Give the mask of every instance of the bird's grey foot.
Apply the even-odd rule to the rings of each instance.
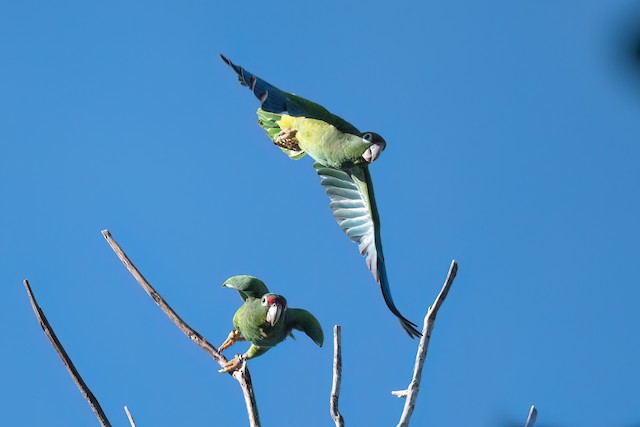
[[[221,354],[226,348],[228,348],[231,346],[236,342],[240,341],[244,341],[245,339],[246,338],[242,337],[240,331],[233,329],[229,334],[227,338],[219,348],[218,350]]]
[[[287,129],[282,129],[274,143],[280,147],[295,151],[300,151],[300,147],[299,147],[297,139],[295,137],[297,133],[297,129]]]
[[[241,355],[237,354],[234,358],[228,361],[223,367],[223,368],[218,371],[220,373],[228,373],[233,372],[241,368],[243,361],[243,359]]]

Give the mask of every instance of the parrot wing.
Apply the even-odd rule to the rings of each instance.
[[[236,289],[239,293],[241,298],[244,302],[248,298],[254,298],[259,299],[265,294],[269,292],[267,287],[261,280],[256,280],[249,283],[242,284],[226,283],[222,286]]]
[[[360,166],[349,168],[344,170],[328,167],[317,162],[313,165],[321,179],[321,183],[330,199],[330,206],[336,220],[341,228],[351,240],[358,244],[359,252],[365,256],[367,265],[379,285],[386,304],[390,310],[399,320],[403,328],[411,338],[421,335],[415,324],[404,317],[398,310],[393,301],[390,290],[384,260],[380,235],[380,222],[374,195],[373,186],[367,166]]]
[[[260,108],[257,110],[258,118],[258,123],[271,139],[275,143],[277,143],[279,134],[281,130],[280,124],[278,123],[281,119],[283,115],[268,112]],[[304,150],[292,150],[278,145],[279,148],[293,160],[299,160],[307,154]]]
[[[354,126],[338,116],[333,114],[320,105],[304,98],[281,90],[256,76],[242,67],[233,63],[223,55],[220,55],[223,61],[235,71],[241,84],[248,87],[260,101],[262,110],[277,114],[285,112],[294,117],[306,117],[321,120],[333,125],[343,132],[360,135],[359,130]]]
[[[300,330],[307,334],[320,348],[323,345],[324,337],[323,331],[321,326],[317,319],[309,312],[303,309],[287,308],[286,313],[287,325],[294,329]]]

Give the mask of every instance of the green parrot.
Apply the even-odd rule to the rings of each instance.
[[[323,345],[324,335],[321,326],[315,317],[306,310],[287,307],[287,301],[283,296],[270,293],[264,283],[255,277],[246,275],[239,275],[228,278],[222,286],[237,289],[244,303],[236,312],[233,318],[234,328],[219,349],[219,353],[237,342],[247,340],[251,343],[250,349],[242,355],[242,359],[247,360],[261,355],[282,341],[288,336],[293,337],[292,330],[296,329],[305,332],[319,347]],[[230,360],[219,372],[223,373],[232,372],[241,366],[241,360],[240,355],[236,355],[234,359]]]
[[[259,124],[275,144],[292,159],[298,160],[307,154],[315,160],[314,167],[321,179],[321,183],[330,199],[330,206],[340,227],[358,247],[381,290],[385,303],[411,338],[421,335],[415,324],[404,317],[395,306],[390,290],[384,260],[380,232],[380,220],[376,204],[371,176],[368,165],[376,160],[386,146],[385,139],[373,132],[361,132],[355,127],[318,104],[296,95],[282,91],[237,65],[221,54],[221,59],[235,71],[241,84],[248,87],[261,102],[261,108],[257,110]]]

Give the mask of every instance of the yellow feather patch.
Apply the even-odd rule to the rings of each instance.
[[[295,118],[291,116],[284,114],[283,113],[280,120],[276,122],[281,129],[290,129],[294,128],[294,124]]]

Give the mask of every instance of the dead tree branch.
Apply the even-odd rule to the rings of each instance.
[[[27,280],[23,281],[33,309],[39,323],[45,334],[49,339],[80,391],[90,406],[100,423],[104,427],[111,427],[111,424],[107,418],[99,403],[89,388],[83,380],[74,365],[71,359],[58,339],[50,325],[46,317],[38,304]]]
[[[436,317],[438,311],[445,299],[456,275],[458,266],[455,260],[453,260],[444,284],[433,305],[429,308],[424,320],[424,324],[415,362],[413,376],[411,382],[407,390],[395,391],[391,393],[399,397],[406,397],[405,405],[399,422],[397,427],[407,427],[413,412],[419,390],[423,366],[426,358],[428,346]]]
[[[330,401],[330,413],[335,423],[336,427],[344,427],[344,421],[343,417],[339,411],[338,404],[340,391],[342,370],[341,341],[341,325],[334,325],[334,347],[333,370],[333,380]]]
[[[222,367],[228,360],[218,352],[216,348],[201,335],[183,321],[178,315],[166,302],[161,296],[147,281],[139,271],[133,264],[118,244],[112,237],[108,230],[103,230],[102,233],[108,243],[119,258],[140,285],[177,327],[195,343],[206,352]],[[231,374],[239,383],[243,393],[251,427],[260,427],[260,423],[257,405],[253,388],[250,374],[245,361],[243,367],[239,370],[235,371]]]
[[[136,427],[135,421],[134,420],[127,406],[125,404],[124,409],[124,410],[130,423],[131,427]]]
[[[537,414],[537,410],[534,404],[531,407],[524,427],[533,427],[536,420]]]

